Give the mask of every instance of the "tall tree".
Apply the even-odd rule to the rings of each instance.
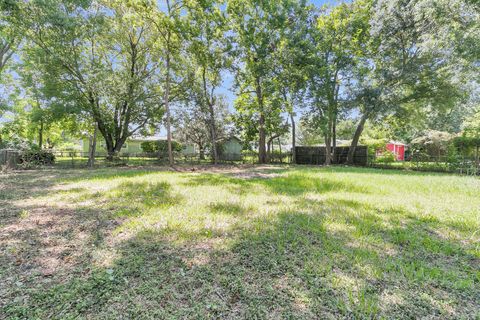
[[[294,1],[284,1],[280,2],[271,0],[264,1],[244,0],[229,0],[227,6],[236,45],[235,52],[238,62],[236,73],[236,82],[239,89],[238,98],[236,102],[237,110],[241,113],[247,113],[255,117],[257,122],[256,129],[258,133],[258,154],[260,163],[267,163],[266,139],[268,135],[266,125],[269,111],[266,102],[271,94],[266,87],[272,87],[269,83],[271,79],[274,62],[274,53],[281,40],[281,31],[288,19],[288,9]],[[252,95],[256,99],[251,99]]]
[[[191,34],[189,51],[192,56],[195,70],[194,78],[196,83],[191,87],[195,92],[195,99],[199,107],[208,114],[207,122],[205,123],[209,129],[209,133],[212,157],[214,164],[218,161],[217,143],[218,137],[216,116],[215,112],[217,101],[216,91],[222,83],[222,73],[229,65],[230,61],[228,54],[230,47],[230,42],[227,35],[228,30],[227,25],[228,21],[224,12],[220,9],[220,4],[214,1],[204,1],[193,4],[189,7],[189,18],[191,22]]]
[[[211,141],[210,120],[211,114],[210,110],[198,106],[196,97],[189,99],[181,109],[176,112],[175,117],[175,136],[178,141],[187,144],[193,144],[197,146],[202,160],[205,159],[205,153],[208,149],[213,154],[211,151],[214,147],[216,148],[220,140],[226,137],[228,131],[229,121],[229,115],[226,102],[223,96],[216,96],[213,114],[215,115],[216,131],[216,140]]]
[[[273,83],[276,94],[283,103],[283,112],[287,113],[290,121],[291,133],[292,157],[292,162],[295,162],[296,132],[296,118],[299,108],[303,103],[303,96],[305,92],[306,82],[306,72],[308,59],[306,59],[311,48],[310,36],[313,25],[315,11],[303,1],[293,3],[289,10],[285,28],[281,29],[282,33],[281,37],[282,39],[275,53],[275,58],[276,62],[273,71]]]
[[[363,62],[359,65],[355,92],[361,116],[354,134],[348,156],[348,162],[353,164],[353,155],[367,120],[398,112],[402,107],[421,104],[426,105],[431,104],[438,107],[452,103],[461,96],[457,86],[452,81],[455,62],[449,58],[449,48],[444,46],[442,50],[432,50],[433,43],[428,39],[436,33],[445,21],[441,22],[426,1],[410,1],[396,0],[394,1],[378,1],[371,7],[369,23],[369,34],[371,38],[363,53]]]
[[[27,4],[22,7],[22,16],[27,37],[43,52],[43,57],[40,61],[57,88],[61,88],[62,95],[58,98],[67,98],[83,108],[98,125],[98,129],[105,140],[108,156],[111,160],[120,151],[126,139],[149,124],[154,124],[161,113],[163,105],[160,98],[162,94],[158,86],[158,57],[150,49],[156,39],[151,24],[142,20],[133,7],[127,6],[120,1],[111,1],[107,3],[94,1],[86,1],[62,3],[51,0],[32,4]]]
[[[17,5],[13,2],[7,1],[2,1],[0,4],[0,80],[3,71],[7,65],[7,63],[11,60],[16,48],[21,40],[21,35],[15,27],[16,22],[17,22],[15,18],[16,16]]]
[[[142,9],[142,15],[146,21],[150,22],[154,27],[158,36],[155,46],[152,48],[159,53],[158,58],[163,67],[163,82],[160,84],[164,87],[163,96],[163,103],[165,111],[165,122],[167,134],[167,146],[169,162],[170,166],[174,164],[174,160],[172,140],[172,104],[183,90],[182,71],[183,62],[182,53],[185,53],[185,47],[184,43],[186,39],[188,20],[185,15],[185,10],[187,10],[187,1],[181,0],[164,0],[158,1],[150,0],[148,1],[138,1],[138,7]]]
[[[312,36],[313,47],[308,72],[308,88],[311,105],[309,114],[310,122],[314,122],[322,131],[326,147],[326,157],[325,164],[328,165],[332,162],[336,145],[336,126],[339,115],[346,106],[344,102],[347,89],[353,79],[355,63],[367,36],[366,24],[368,17],[365,12],[369,4],[365,1],[358,0],[352,3],[342,3],[332,8],[324,8],[318,18]]]

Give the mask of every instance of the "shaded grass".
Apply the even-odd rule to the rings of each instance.
[[[478,179],[448,175],[345,168],[247,168],[239,178],[235,173],[178,173],[135,170],[70,171],[66,174],[53,172],[44,181],[45,189],[26,197],[15,188],[21,189],[35,178],[28,175],[6,177],[17,181],[8,185],[10,194],[2,199],[16,215],[8,216],[1,230],[0,305],[6,317],[39,318],[243,318],[474,318],[479,316],[480,286],[480,204]],[[43,271],[54,258],[62,262],[46,275]],[[44,241],[44,229],[54,231],[55,238]],[[43,225],[35,225],[36,221],[49,214],[53,216]]]

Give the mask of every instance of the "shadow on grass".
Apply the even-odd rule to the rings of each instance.
[[[13,212],[9,219],[2,219],[0,227],[0,293],[0,315],[14,314],[20,318],[28,318],[37,311],[21,309],[21,305],[26,302],[29,292],[36,292],[40,296],[48,297],[48,293],[43,291],[53,286],[52,295],[64,294],[60,284],[69,279],[76,278],[80,279],[86,275],[91,275],[93,282],[74,281],[67,286],[68,290],[78,288],[97,290],[100,295],[103,289],[97,281],[106,280],[100,277],[92,264],[100,258],[94,256],[93,252],[105,250],[105,239],[129,217],[140,215],[152,208],[165,209],[182,201],[181,197],[172,193],[170,184],[163,182],[152,183],[127,181],[109,190],[92,193],[86,188],[77,188],[67,191],[86,203],[81,203],[74,208],[42,205],[23,205],[19,207],[13,202],[7,202],[9,205],[7,213]],[[32,196],[41,196],[44,192],[40,192]],[[52,192],[49,185],[45,192]],[[56,318],[64,318],[59,313]],[[2,311],[6,306],[8,313]],[[51,318],[48,314],[41,316]],[[108,286],[108,282],[101,284]]]
[[[327,167],[296,165],[295,169],[302,171],[303,170],[311,172],[313,170],[317,170],[320,172],[350,173],[361,174],[385,175],[390,176],[394,175],[407,176],[443,176],[447,175],[456,176],[460,176],[454,173],[440,172],[419,171],[402,169],[390,168],[381,169],[381,168],[360,167],[348,166],[339,166],[341,165]]]
[[[157,167],[145,168],[139,169],[124,167],[113,168],[106,168],[91,170],[86,169],[78,170],[69,170],[66,176],[59,180],[61,182],[74,182],[88,179],[89,180],[107,180],[119,178],[128,178],[139,177],[160,172],[159,168]],[[162,172],[166,172],[164,169]],[[59,173],[63,173],[60,170]]]
[[[118,257],[109,267],[94,269],[85,276],[60,283],[44,285],[30,290],[30,298],[20,302],[7,304],[4,311],[8,316],[29,317],[81,317],[138,318],[301,318],[306,319],[329,318],[474,318],[477,312],[480,295],[477,257],[471,253],[475,244],[457,242],[439,234],[439,222],[434,219],[420,219],[409,212],[401,210],[384,210],[360,202],[340,200],[317,201],[298,199],[301,209],[295,212],[283,211],[271,216],[251,220],[247,226],[232,226],[227,239],[217,232],[205,237],[203,229],[189,231],[181,228],[162,230],[145,230],[126,240],[117,247]],[[184,243],[171,241],[177,237],[194,240]],[[220,212],[226,205],[219,203]]]
[[[212,213],[222,214],[226,214],[236,216],[240,216],[245,215],[252,211],[254,209],[245,206],[240,203],[234,202],[218,202],[210,205],[208,207]]]
[[[290,196],[299,196],[303,194],[311,192],[316,193],[340,192],[361,193],[370,193],[369,189],[357,185],[336,180],[324,177],[311,177],[295,173],[281,176],[273,175],[270,178],[268,175],[260,177],[254,176],[251,178],[239,178],[228,175],[216,174],[204,174],[191,177],[187,175],[188,181],[184,184],[187,186],[205,186],[220,185],[228,187],[233,191],[242,194],[255,192],[254,187],[258,186],[267,188],[272,194],[282,194]]]
[[[108,191],[106,198],[116,207],[133,208],[162,208],[181,203],[182,199],[179,195],[173,195],[171,191],[171,185],[166,182],[161,182],[149,183],[145,181],[141,182],[136,182],[128,181],[120,184],[114,188]]]

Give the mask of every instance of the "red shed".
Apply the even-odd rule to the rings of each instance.
[[[386,146],[387,150],[391,151],[395,156],[397,161],[404,161],[405,159],[405,144],[395,141],[390,141]]]

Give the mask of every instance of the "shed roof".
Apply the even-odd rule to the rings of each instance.
[[[405,146],[406,144],[403,143],[398,141],[390,140],[388,143],[396,145],[401,145]]]

